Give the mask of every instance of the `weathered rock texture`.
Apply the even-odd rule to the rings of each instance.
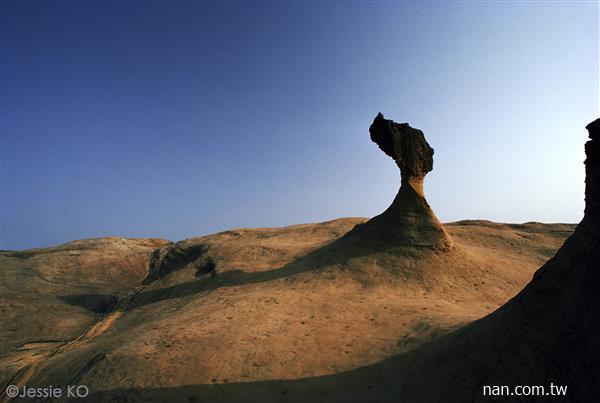
[[[387,119],[379,112],[369,129],[371,138],[380,148],[383,152],[395,160],[401,172],[401,185],[399,191],[392,204],[381,214],[375,217],[366,223],[357,227],[346,236],[351,239],[360,237],[360,242],[370,244],[374,248],[405,247],[419,247],[435,249],[449,249],[453,242],[437,218],[424,197],[423,183],[426,174],[433,169],[433,148],[428,144],[422,131],[411,127],[406,123],[399,124]]]
[[[142,284],[147,285],[158,279],[163,277],[172,272],[180,269],[201,258],[210,259],[206,256],[207,248],[203,243],[194,243],[184,240],[153,251],[150,257],[148,273],[147,277],[143,280]]]
[[[414,128],[410,127],[408,123],[397,124],[391,120],[386,120],[380,112],[374,120],[369,129],[371,140],[377,144],[381,150],[393,159],[401,170],[402,186],[411,186],[419,194],[423,197],[423,183],[425,175],[433,169],[433,157],[434,151],[432,147],[428,144],[422,131]]]

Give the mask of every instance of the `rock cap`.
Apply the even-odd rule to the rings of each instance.
[[[397,123],[391,120],[385,119],[382,113],[378,113],[369,129],[371,140],[377,144],[382,151],[393,159],[400,169],[403,181],[410,181],[416,179],[422,181],[426,174],[433,169],[433,157],[434,151],[432,147],[428,144],[422,131],[412,127],[407,123]]]

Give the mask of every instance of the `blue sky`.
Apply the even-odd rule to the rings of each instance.
[[[177,240],[235,227],[276,226],[354,216],[373,216],[387,208],[400,184],[398,168],[369,140],[368,127],[377,112],[423,130],[435,151],[435,166],[426,179],[426,197],[442,221],[485,219],[504,222],[578,222],[583,213],[585,125],[599,115],[599,3],[481,2],[295,2],[212,2],[182,3],[4,2],[0,5],[1,212],[1,249],[18,249],[51,245],[75,239],[104,236],[159,237]]]

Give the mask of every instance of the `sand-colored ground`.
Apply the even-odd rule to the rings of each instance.
[[[0,329],[0,379],[4,383],[14,375],[16,369],[26,367],[31,363],[40,361],[55,349],[79,337],[101,320],[106,313],[112,310],[119,299],[130,292],[147,275],[148,255],[153,249],[168,245],[166,241],[151,239],[130,239],[114,237],[76,241],[55,247],[22,251],[0,251],[0,258]]]
[[[138,393],[144,393],[143,400],[161,399],[173,392],[182,400],[188,392],[218,393],[218,386],[206,392],[208,385],[252,383],[252,388],[271,387],[269,382],[327,376],[374,364],[414,349],[428,341],[490,313],[520,291],[538,267],[551,257],[576,226],[565,224],[499,224],[482,221],[465,221],[445,225],[456,246],[442,253],[420,248],[402,248],[366,254],[337,252],[328,245],[365,219],[348,219],[271,229],[239,229],[184,241],[173,246],[185,252],[203,247],[199,258],[173,266],[173,271],[146,285],[138,286],[147,273],[149,251],[157,247],[168,247],[166,240],[106,240],[82,241],[51,249],[2,254],[3,320],[2,383],[25,381],[31,385],[86,383],[99,401],[126,394],[133,401]],[[199,263],[208,257],[217,265],[217,277],[197,276]]]

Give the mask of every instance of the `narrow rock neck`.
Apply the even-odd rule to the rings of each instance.
[[[418,195],[424,198],[424,178],[416,177],[412,177],[406,178],[402,177],[401,182],[401,188],[404,187],[409,187],[413,189]]]

